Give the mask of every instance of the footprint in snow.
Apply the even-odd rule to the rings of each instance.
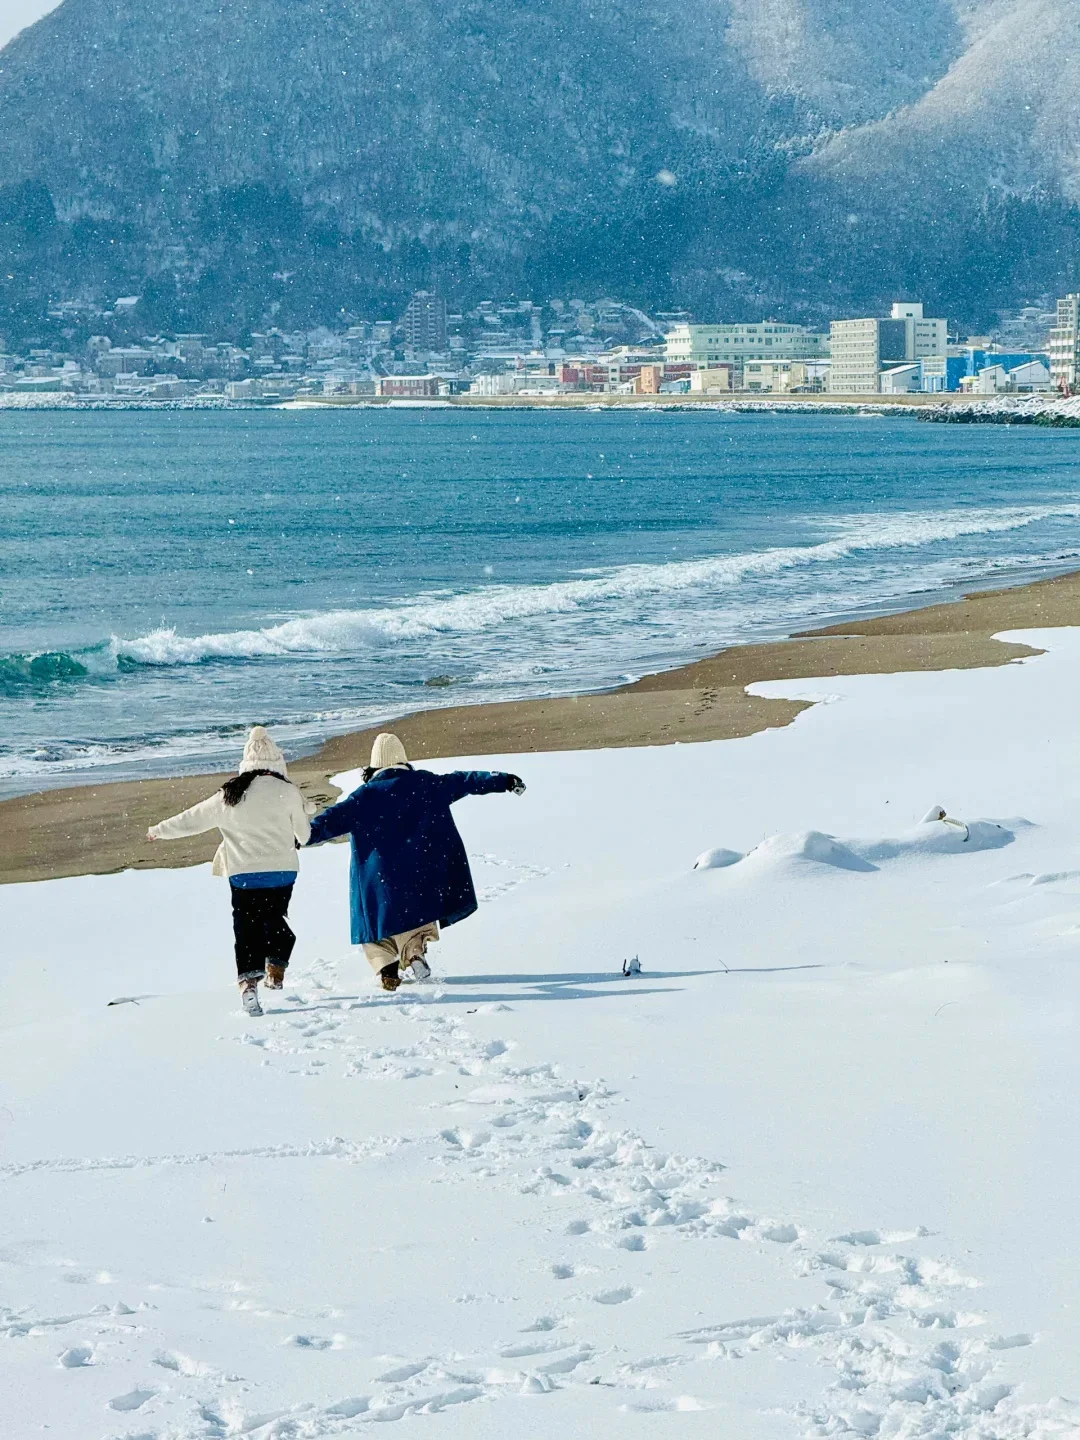
[[[874,1246],[897,1243],[906,1243],[917,1238],[927,1238],[931,1232],[924,1227],[920,1226],[913,1230],[899,1231],[856,1230],[832,1237],[832,1242],[861,1246]]]
[[[366,1397],[348,1397],[327,1407],[324,1413],[329,1416],[351,1419],[368,1412],[370,1408],[370,1400]]]
[[[622,1304],[632,1299],[638,1292],[632,1287],[626,1285],[597,1293],[592,1298],[596,1303],[609,1306]]]
[[[108,1408],[120,1412],[132,1412],[138,1410],[156,1396],[158,1392],[152,1389],[142,1389],[136,1388],[123,1395],[112,1398],[108,1402]]]
[[[390,1369],[377,1377],[379,1383],[389,1384],[402,1383],[411,1379],[428,1369],[430,1362],[426,1360],[417,1362],[408,1362]]]
[[[783,1224],[769,1227],[762,1232],[764,1238],[774,1243],[789,1244],[799,1239],[799,1231],[793,1224]]]

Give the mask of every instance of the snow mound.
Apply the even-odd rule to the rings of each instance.
[[[696,858],[693,869],[711,869],[724,868],[739,863],[744,857],[742,853],[721,847],[707,850]]]
[[[1020,818],[1004,822],[983,819],[966,822],[952,819],[942,807],[934,806],[917,826],[897,837],[841,839],[815,830],[770,836],[745,855],[723,848],[708,849],[696,858],[693,868],[701,870],[745,866],[756,869],[794,862],[805,862],[864,873],[877,870],[882,862],[923,855],[965,853],[1002,848],[1015,840],[1015,830],[1032,823]]]
[[[937,819],[927,819],[900,837],[847,842],[868,861],[885,861],[909,855],[960,853],[1002,848],[1014,840],[1016,833],[1005,824],[989,820],[976,820],[966,823],[953,821],[944,816]]]
[[[771,867],[778,863],[803,861],[853,871],[869,871],[876,868],[845,843],[826,833],[812,830],[768,837],[750,852],[741,863]]]

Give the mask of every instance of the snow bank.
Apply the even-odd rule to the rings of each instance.
[[[807,831],[768,837],[746,854],[726,848],[710,849],[699,855],[692,867],[697,870],[741,868],[760,872],[792,862],[806,862],[854,871],[868,872],[876,870],[880,863],[912,856],[969,853],[1000,848],[1013,842],[1016,828],[1029,826],[1030,822],[1019,818],[1005,823],[990,820],[956,821],[940,807],[933,807],[921,823],[897,838],[839,840],[821,831]]]

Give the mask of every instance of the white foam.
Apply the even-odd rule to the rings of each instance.
[[[888,517],[852,516],[829,522],[838,530],[833,539],[806,546],[789,546],[661,564],[638,564],[548,585],[493,585],[459,594],[437,594],[380,608],[332,611],[257,629],[186,636],[165,625],[132,640],[113,639],[114,654],[130,662],[163,666],[197,664],[209,660],[277,658],[300,655],[339,654],[406,641],[420,641],[442,634],[477,634],[515,622],[551,615],[567,615],[612,603],[644,600],[691,590],[736,591],[746,580],[771,578],[791,570],[838,562],[863,552],[916,548],[972,535],[1007,532],[1051,519],[1080,518],[1080,504],[1062,504],[937,512],[902,512]]]

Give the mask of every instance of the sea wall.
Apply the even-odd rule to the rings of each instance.
[[[1055,427],[1080,427],[1080,396],[1068,398],[1049,398],[1041,396],[1025,397],[1004,397],[975,400],[965,404],[953,404],[936,406],[920,411],[918,419],[941,423],[1025,424]]]

